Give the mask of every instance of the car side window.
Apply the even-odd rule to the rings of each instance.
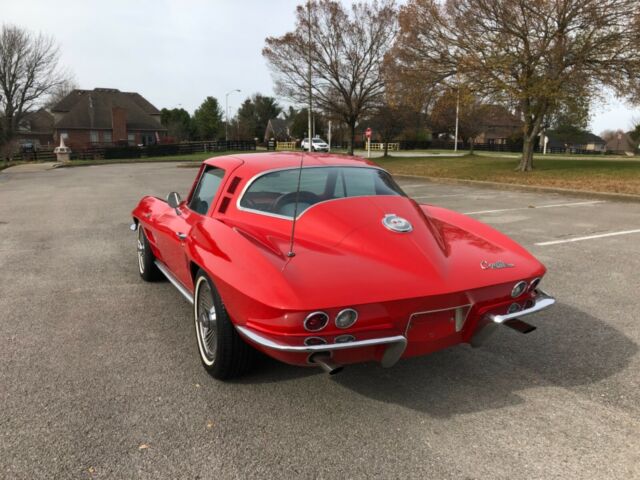
[[[225,171],[219,168],[213,167],[207,167],[203,172],[190,200],[188,206],[191,210],[202,215],[206,215],[225,175]]]

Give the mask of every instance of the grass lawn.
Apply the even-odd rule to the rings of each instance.
[[[430,157],[378,158],[373,161],[395,174],[417,175],[430,177],[464,179],[571,189],[601,192],[635,194],[640,196],[640,160],[621,160],[608,159],[596,160],[592,158],[588,160],[565,157],[561,159],[538,158],[534,159],[534,171],[526,173],[513,171],[517,165],[518,159],[495,156],[483,155],[467,155],[463,157]]]

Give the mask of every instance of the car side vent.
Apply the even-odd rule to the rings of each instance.
[[[219,213],[225,213],[230,203],[231,199],[230,197],[224,197],[221,202],[221,204],[219,208]]]
[[[241,180],[241,178],[237,176],[233,178],[228,189],[228,193],[231,194],[235,193],[236,190]]]

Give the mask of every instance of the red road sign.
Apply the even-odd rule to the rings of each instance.
[[[372,134],[372,132],[371,128],[367,128],[365,131],[365,135],[367,139],[370,139]]]

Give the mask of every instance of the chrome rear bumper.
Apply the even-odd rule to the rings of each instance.
[[[470,342],[473,347],[478,347],[482,345],[487,338],[493,334],[499,325],[505,325],[515,329],[523,333],[527,333],[535,329],[527,324],[519,320],[521,317],[537,313],[550,307],[556,303],[556,299],[540,289],[537,289],[533,306],[516,312],[501,315],[493,314],[485,315],[488,322],[484,327],[476,331]],[[528,330],[522,327],[530,327]]]
[[[399,335],[340,343],[312,345],[292,345],[280,343],[254,330],[244,326],[236,326],[237,331],[247,340],[264,348],[282,352],[309,354],[352,349],[382,345],[387,345],[381,361],[382,367],[391,367],[402,357],[407,345],[407,338],[403,335]],[[485,326],[476,332],[470,342],[472,346],[477,347],[492,334],[499,325],[506,325],[521,331],[521,327],[516,326],[516,322],[527,325],[517,319],[521,317],[537,313],[552,306],[556,301],[553,297],[538,289],[533,306],[517,312],[502,315],[490,314],[484,317],[488,321]]]
[[[537,313],[551,306],[557,302],[553,297],[538,289],[534,304],[532,307],[513,313],[501,315],[487,315],[494,322],[498,324],[502,324],[510,320],[516,319],[520,317]]]
[[[404,352],[407,344],[407,338],[401,335],[340,343],[313,345],[303,345],[299,346],[283,344],[270,339],[259,333],[253,330],[243,326],[235,326],[239,333],[248,340],[265,348],[283,352],[311,354],[321,352],[328,352],[374,346],[379,345],[388,345],[383,356],[381,363],[383,367],[391,367],[398,361]]]

